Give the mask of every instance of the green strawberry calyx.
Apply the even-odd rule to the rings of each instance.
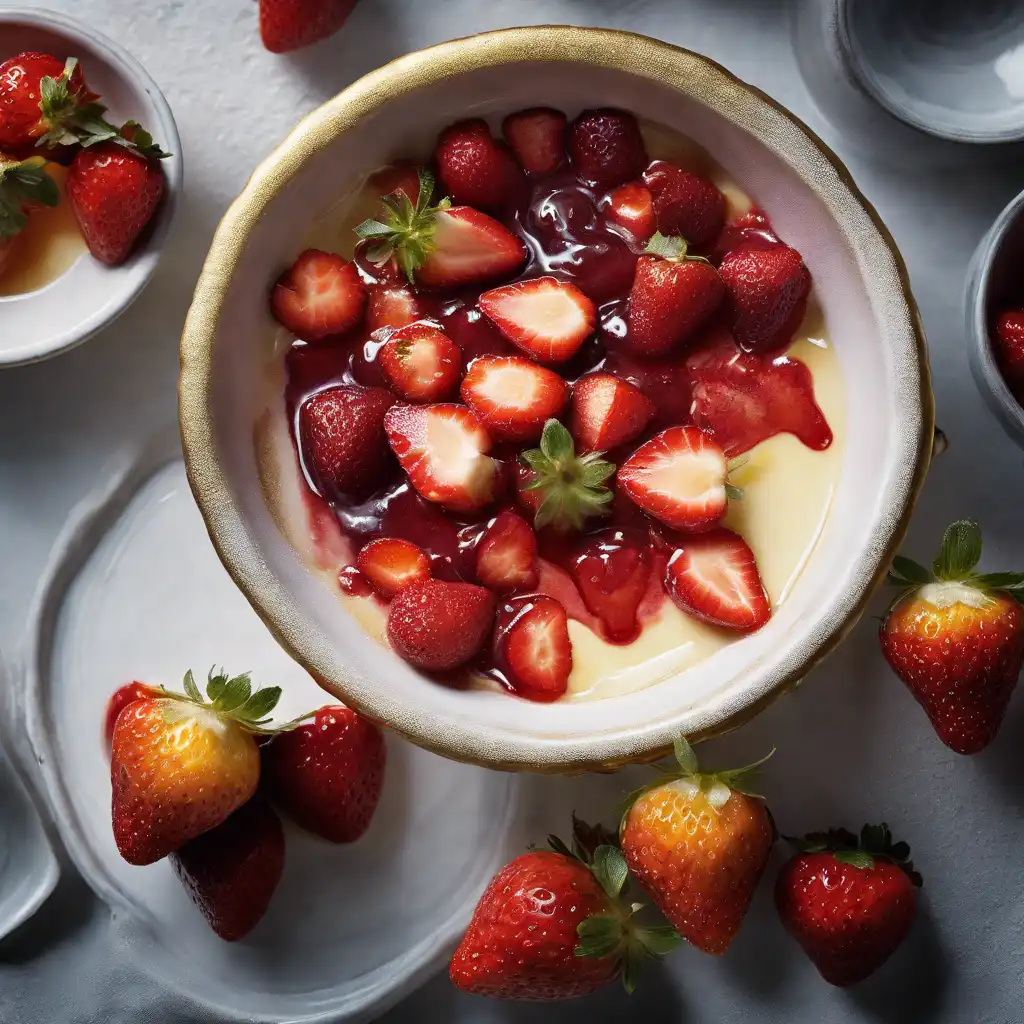
[[[4,159],[0,154],[0,238],[8,238],[19,234],[28,222],[24,207],[30,203],[55,208],[60,202],[60,191],[58,185],[45,169],[45,160],[40,157],[34,157],[21,161]]]
[[[606,482],[615,474],[616,465],[603,459],[602,451],[577,456],[572,435],[557,419],[549,419],[545,424],[538,448],[526,450],[520,454],[520,461],[532,471],[533,477],[523,490],[538,493],[542,499],[535,514],[534,525],[538,529],[549,525],[559,531],[580,530],[587,518],[607,515],[613,495]]]
[[[877,825],[864,825],[859,837],[844,828],[831,829],[824,832],[811,833],[801,838],[785,837],[790,844],[801,853],[817,853],[830,852],[838,862],[864,870],[872,870],[878,860],[888,861],[903,870],[914,885],[919,887],[923,884],[920,874],[916,871],[910,858],[910,846],[905,842],[894,842],[890,828],[885,822]]]
[[[644,250],[645,254],[653,255],[672,263],[698,262],[710,265],[710,261],[702,256],[693,255],[688,252],[688,244],[683,236],[666,236],[659,232],[655,232],[648,242]]]
[[[575,957],[597,959],[616,958],[624,987],[631,994],[635,989],[643,963],[650,958],[660,959],[680,943],[681,939],[675,929],[664,923],[643,923],[638,915],[647,908],[645,904],[626,901],[623,895],[630,877],[627,865],[616,836],[602,826],[590,826],[573,816],[573,843],[569,846],[556,836],[548,836],[550,850],[563,856],[579,861],[589,868],[609,900],[609,913],[594,914],[580,922],[577,927],[578,943],[574,951]]]

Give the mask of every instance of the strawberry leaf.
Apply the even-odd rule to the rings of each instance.
[[[192,700],[198,703],[202,703],[202,695],[196,683],[191,669],[185,673],[183,684],[186,695]]]
[[[659,232],[655,232],[646,245],[644,253],[658,256],[666,260],[677,261],[685,259],[687,252],[687,242],[683,236],[666,236]]]
[[[928,569],[913,560],[897,554],[893,559],[890,580],[900,585],[925,585],[933,581],[934,577]]]
[[[215,668],[211,668],[208,678],[207,685],[207,697],[209,701],[216,702],[223,692],[228,682],[228,676],[222,669],[218,672]]]
[[[611,899],[618,899],[628,876],[628,869],[624,856],[618,847],[606,844],[598,847],[594,854],[592,870],[598,882]]]
[[[682,942],[681,935],[670,925],[663,926],[652,926],[636,927],[633,933],[634,937],[653,955],[658,957],[666,955],[674,950]]]
[[[575,956],[581,958],[604,958],[615,954],[622,944],[623,930],[621,918],[613,915],[592,915],[579,923],[577,927],[578,943],[574,951]]]
[[[277,705],[282,692],[280,687],[273,686],[260,689],[250,696],[237,712],[237,717],[242,720],[256,724],[263,724]]]
[[[837,861],[862,869],[867,870],[873,868],[875,864],[875,859],[873,855],[863,850],[840,850],[834,852],[833,856]]]
[[[249,699],[251,695],[251,683],[248,673],[228,679],[214,704],[214,709],[219,712],[226,713],[233,712],[242,707]]]
[[[12,237],[21,232],[28,220],[24,208],[26,204],[33,203],[55,208],[60,203],[60,190],[54,180],[45,169],[45,161],[40,157],[34,157],[24,161],[6,161],[0,153],[0,237]]]
[[[980,529],[977,523],[971,520],[960,520],[950,525],[945,532],[939,554],[933,564],[933,570],[936,577],[941,580],[962,580],[968,576],[980,559],[982,551],[982,538]]]
[[[684,736],[680,735],[675,740],[673,746],[674,755],[680,770],[684,776],[696,775],[699,770],[699,763],[695,752],[690,744]]]

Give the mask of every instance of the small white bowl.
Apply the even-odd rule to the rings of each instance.
[[[112,121],[138,120],[170,156],[161,162],[166,178],[165,196],[154,222],[148,229],[141,244],[124,265],[114,268],[105,266],[85,252],[66,272],[43,288],[20,295],[0,298],[0,367],[40,361],[82,343],[117,318],[137,298],[155,270],[173,220],[183,176],[181,143],[172,113],[159,88],[143,67],[121,46],[85,24],[64,15],[33,8],[0,8],[0,62],[28,49],[49,52],[62,59],[72,55],[80,59],[91,88],[102,95]]]
[[[835,7],[835,30],[851,70],[861,87],[894,116],[930,134],[953,141],[979,143],[1009,142],[1024,138],[1024,20],[1019,0],[932,0],[831,0]]]

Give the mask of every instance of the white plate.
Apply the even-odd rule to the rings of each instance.
[[[101,738],[106,700],[117,687],[133,678],[175,686],[189,666],[203,673],[214,663],[238,671],[251,669],[257,682],[284,686],[281,715],[288,717],[331,700],[277,645],[228,578],[216,557],[191,497],[173,437],[123,465],[64,533],[37,602],[33,645],[27,661],[25,707],[27,731],[59,829],[79,870],[113,911],[125,952],[151,973],[219,1017],[250,1021],[363,1020],[382,1012],[441,965],[464,929],[479,894],[515,844],[509,837],[517,806],[517,779],[446,761],[389,736],[385,793],[370,830],[358,844],[339,848],[287,826],[286,871],[266,917],[246,940],[231,945],[216,938],[164,862],[144,868],[128,866],[116,852],[110,825],[109,769]]]

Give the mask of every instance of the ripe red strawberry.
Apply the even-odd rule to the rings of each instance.
[[[266,49],[275,53],[283,53],[307,46],[330,36],[342,27],[358,0],[259,0],[259,23],[261,39]]]
[[[1024,662],[1024,613],[1016,597],[1024,588],[1024,573],[978,574],[974,571],[982,550],[981,531],[973,521],[959,521],[948,527],[931,571],[902,556],[895,559],[889,581],[905,589],[879,628],[882,650],[888,662],[924,709],[942,742],[960,754],[973,754],[985,748],[997,734]]]
[[[701,774],[694,751],[682,737],[676,742],[677,776],[667,781],[663,777],[639,796],[625,814],[621,830],[621,844],[629,869],[677,931],[697,948],[718,956],[726,951],[738,931],[767,863],[773,841],[773,827],[766,805],[748,792],[757,764],[744,769]]]
[[[668,562],[665,585],[670,596],[684,612],[715,626],[746,632],[760,629],[771,617],[771,606],[760,578],[753,552],[740,536],[724,528],[718,528],[706,533],[683,538]]]
[[[496,440],[535,441],[540,437],[545,422],[560,413],[569,395],[569,385],[555,372],[522,358],[511,356],[483,356],[471,362],[461,387],[461,397]]]
[[[17,253],[18,239],[34,209],[41,206],[54,207],[60,203],[60,189],[45,167],[45,162],[40,156],[21,161],[6,157],[0,152],[0,276],[13,262]]]
[[[996,359],[1003,377],[1010,389],[1019,400],[1024,396],[1024,310],[1005,310],[996,319],[992,342]]]
[[[687,256],[686,242],[682,237],[668,238],[656,232],[638,262],[629,300],[628,331],[623,343],[631,352],[647,356],[659,356],[688,341],[707,324],[721,304],[727,290],[717,270],[704,259]]]
[[[493,879],[477,904],[471,923],[451,961],[449,975],[453,984],[464,991],[493,998],[541,1001],[575,998],[601,989],[620,975],[628,992],[633,990],[639,965],[647,955],[662,956],[676,946],[679,937],[669,928],[638,925],[621,896],[628,874],[613,836],[574,820],[573,850],[554,836],[548,837],[551,848],[521,855],[505,866]]]
[[[408,326],[420,319],[419,307],[415,296],[408,288],[396,286],[374,286],[369,289],[366,319],[366,331],[371,333],[385,327],[396,328]]]
[[[636,241],[645,245],[657,229],[654,212],[653,198],[650,190],[640,183],[632,182],[621,186],[609,194],[604,212],[607,218],[629,231]]]
[[[406,586],[429,579],[431,575],[430,559],[423,549],[406,540],[390,537],[382,537],[371,541],[362,548],[357,557],[357,568],[370,582],[377,593],[387,601]]]
[[[495,598],[487,589],[471,584],[429,580],[406,587],[391,601],[387,622],[387,634],[392,647],[407,662],[425,671],[448,671],[463,665],[478,653],[490,633],[494,617]]]
[[[140,235],[155,215],[163,196],[165,184],[163,172],[157,159],[115,142],[105,142],[77,151],[71,164],[65,188],[72,209],[90,251],[97,260],[112,266],[123,263],[131,253]]]
[[[601,621],[608,639],[614,642],[627,643],[635,639],[638,633],[638,610],[651,582],[651,563],[647,549],[633,544],[618,531],[603,531],[587,539],[578,550],[571,562],[573,579],[589,611]]]
[[[574,285],[548,276],[502,286],[486,292],[479,297],[478,303],[480,308],[512,344],[541,362],[560,363],[572,357],[595,328],[597,313],[594,303]]]
[[[170,856],[172,867],[188,893],[217,935],[226,941],[236,941],[245,937],[263,917],[283,873],[285,848],[284,836],[280,820],[270,805],[257,796],[244,805],[218,826],[191,840]]]
[[[162,695],[160,690],[137,681],[133,681],[120,687],[111,697],[108,702],[105,720],[104,733],[105,746],[109,753],[111,746],[114,728],[118,717],[125,708],[136,701]]]
[[[721,278],[728,290],[732,332],[740,346],[750,351],[773,351],[786,347],[803,320],[812,283],[811,276],[799,253],[790,247],[780,245],[761,249],[751,248],[734,250],[727,255],[719,267]]]
[[[527,261],[527,250],[519,238],[496,220],[469,206],[452,206],[446,198],[436,205],[431,205],[435,179],[421,167],[419,196],[414,204],[403,194],[383,197],[381,219],[369,219],[356,227],[356,234],[370,242],[366,257],[374,264],[383,266],[393,259],[411,282],[430,287],[446,288],[479,283],[513,274]]]
[[[394,396],[384,388],[368,388],[357,385],[338,384],[317,392],[303,402],[299,411],[299,438],[306,469],[318,491],[330,500],[346,494],[364,496],[378,484],[391,464],[384,428],[386,414],[395,402]]]
[[[537,559],[538,550],[537,541],[532,529],[521,517],[508,509],[500,513],[488,526],[476,545],[476,576],[482,585],[498,593],[535,589],[538,580]]]
[[[328,705],[317,710],[312,720],[280,734],[261,749],[263,770],[267,791],[281,810],[299,826],[333,843],[352,843],[359,839],[370,825],[382,792],[386,762],[386,746],[380,730],[366,718],[341,705]]]
[[[641,433],[655,414],[655,406],[639,388],[611,374],[599,372],[586,375],[575,382],[572,394],[572,433],[582,452],[611,449],[632,440]]]
[[[440,135],[435,152],[435,160],[442,189],[455,203],[485,210],[499,210],[513,202],[519,197],[523,184],[522,172],[508,148],[493,138],[486,122],[479,118],[453,124]]]
[[[52,55],[39,52],[24,52],[0,63],[0,152],[21,153],[40,145],[54,146],[67,142],[78,143],[83,123],[102,114],[103,108],[94,102],[98,97],[88,89],[80,64],[74,59],[63,61]]]
[[[378,362],[392,389],[408,402],[438,402],[450,397],[458,388],[461,366],[461,350],[438,328],[424,323],[416,323],[395,330],[378,352]]]
[[[414,205],[418,200],[420,185],[419,169],[415,164],[407,162],[400,162],[383,168],[372,175],[367,185],[382,198],[397,193],[403,193]]]
[[[704,177],[661,160],[656,160],[645,170],[643,178],[653,197],[653,207],[658,231],[665,235],[682,235],[690,246],[696,248],[710,245],[717,237],[724,226],[726,210],[724,197],[715,185]]]
[[[500,480],[500,464],[487,455],[492,443],[488,433],[470,410],[452,403],[420,406],[395,406],[385,415],[384,424],[389,444],[413,486],[422,496],[451,510],[469,512],[478,510],[495,498]]]
[[[114,837],[119,851],[128,864],[151,864],[217,825],[253,796],[259,780],[259,754],[253,734],[262,730],[281,693],[277,686],[253,692],[247,675],[232,678],[211,672],[205,702],[190,672],[185,676],[185,695],[152,696],[129,704],[115,722],[111,755],[112,817]]]
[[[694,426],[688,425],[663,431],[640,447],[619,467],[617,478],[618,489],[646,512],[674,529],[690,532],[705,530],[719,522],[726,513],[728,501],[728,465],[723,450],[709,434]]]
[[[600,191],[605,191],[639,177],[648,163],[648,159],[643,139],[635,117],[627,112],[610,109],[585,110],[573,121],[569,135],[568,150],[573,169],[583,183]]]
[[[305,341],[316,341],[332,335],[342,334],[353,328],[362,320],[367,301],[367,290],[355,266],[337,255],[314,249],[306,249],[277,281],[271,292],[271,311],[278,322]]]
[[[567,119],[565,113],[549,108],[538,107],[520,111],[506,117],[503,123],[503,134],[522,166],[530,174],[545,174],[553,172],[565,163],[565,142]]]
[[[893,844],[888,825],[864,826],[859,839],[843,829],[808,835],[804,841],[792,841],[799,851],[780,871],[775,888],[775,904],[784,927],[799,943],[827,982],[844,988],[864,980],[887,961],[904,940],[914,920],[916,909],[916,890],[922,882],[909,860],[910,850],[906,843]]]
[[[553,702],[566,693],[572,668],[572,646],[568,631],[568,620],[564,607],[555,599],[541,594],[508,599],[499,606],[495,627],[494,644],[495,661],[512,691],[523,698],[538,702]]]

